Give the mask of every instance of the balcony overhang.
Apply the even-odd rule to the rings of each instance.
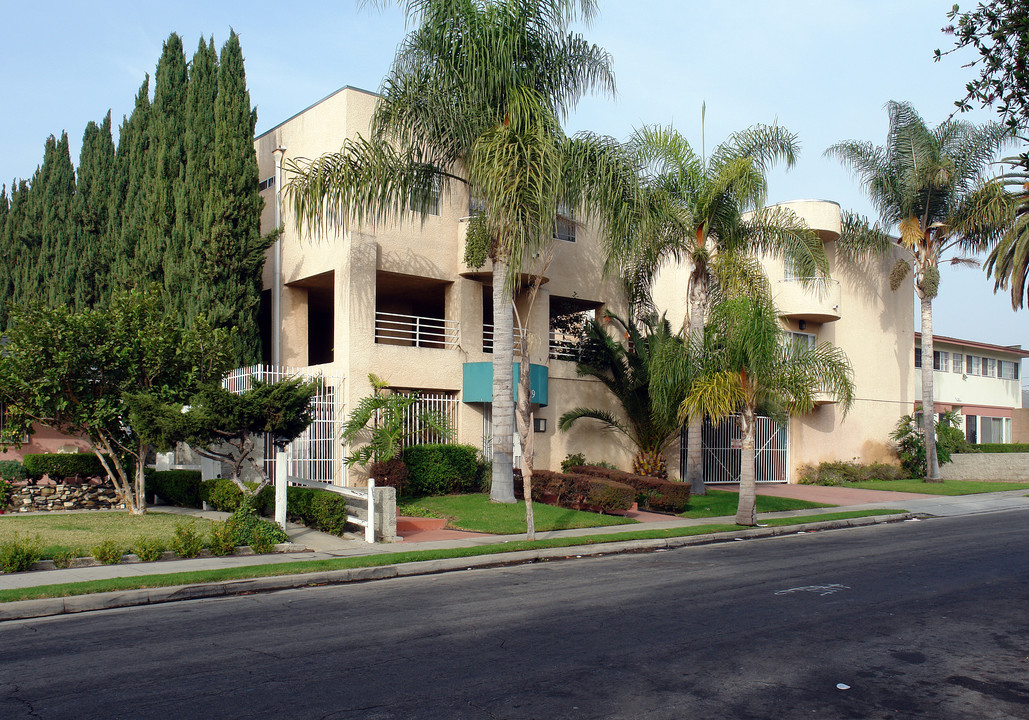
[[[781,316],[793,319],[822,323],[834,322],[840,319],[841,292],[839,282],[835,280],[813,280],[806,282],[801,279],[778,280],[775,287],[775,304]]]
[[[474,362],[463,364],[463,378],[462,401],[468,403],[492,403],[493,364],[489,362]],[[548,367],[544,365],[530,364],[530,393],[532,403],[545,407],[548,403],[548,388],[549,382]],[[514,367],[514,398],[517,402],[518,386],[517,378],[520,371],[520,363],[515,362]]]

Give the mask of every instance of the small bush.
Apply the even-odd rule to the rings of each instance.
[[[202,508],[201,487],[202,482],[200,471],[178,470],[158,471],[146,469],[146,489],[149,502],[152,502],[155,494],[170,504],[175,506],[189,508]]]
[[[288,536],[275,524],[261,519],[252,508],[244,504],[239,507],[227,521],[232,530],[232,538],[235,545],[240,546],[249,546],[257,553],[269,553],[277,542],[288,542]]]
[[[375,479],[376,485],[382,487],[394,487],[398,496],[403,495],[408,488],[409,469],[400,456],[387,461],[376,461],[369,464],[368,468],[370,476]]]
[[[0,480],[5,480],[8,482],[18,482],[26,480],[29,476],[23,464],[17,461],[11,460],[2,460],[0,463]]]
[[[598,465],[571,466],[567,472],[604,478],[628,485],[637,491],[636,501],[641,508],[677,514],[686,510],[690,499],[690,485],[683,482],[638,475]]]
[[[397,516],[429,518],[438,519],[442,517],[439,513],[431,510],[414,505],[406,504],[398,504],[396,508]]]
[[[77,559],[78,555],[77,551],[65,549],[57,551],[53,555],[52,560],[56,568],[62,569],[70,567],[73,560]]]
[[[565,459],[561,463],[561,472],[566,473],[573,467],[579,467],[588,465],[585,455],[582,453],[576,453],[574,454],[568,454]]]
[[[8,504],[11,493],[11,486],[4,478],[0,477],[0,511],[2,511]]]
[[[234,512],[243,504],[244,496],[241,490],[230,479],[213,479],[201,483],[200,490],[200,499],[208,504],[216,510],[223,512]],[[250,498],[250,505],[260,514],[268,514],[274,506],[274,486],[268,485],[260,493]],[[247,482],[245,485],[252,490],[257,487],[259,483]]]
[[[41,555],[42,539],[37,535],[33,538],[17,536],[11,540],[0,542],[0,571],[7,573],[28,571],[34,563],[38,561]]]
[[[476,448],[468,445],[432,444],[422,444],[406,448],[401,456],[409,471],[409,487],[412,495],[444,495],[471,489],[475,486],[478,468]]]
[[[53,454],[29,454],[24,457],[24,467],[29,476],[37,478],[47,475],[55,479],[77,476],[86,477],[107,476],[107,472],[96,455],[83,453],[67,454],[51,453]]]
[[[343,496],[328,491],[290,487],[287,491],[287,513],[289,518],[310,528],[339,536],[346,532],[346,518],[348,514],[346,500]]]
[[[856,462],[835,461],[821,463],[817,466],[805,465],[800,468],[798,483],[803,484],[830,486],[838,486],[853,482],[861,482],[877,480],[893,480],[906,478],[907,474],[903,468],[892,464],[882,463],[861,464]]]
[[[161,559],[165,550],[165,546],[160,539],[144,536],[140,536],[133,546],[133,551],[141,561],[148,562],[153,562]]]
[[[539,499],[547,495],[554,497],[557,505],[574,509],[594,508],[605,512],[624,511],[629,509],[635,500],[636,493],[635,489],[623,483],[589,475],[557,473],[545,470],[533,471],[532,486],[533,497]],[[515,481],[514,488],[516,498],[523,499],[523,483]]]
[[[197,531],[194,521],[176,523],[171,544],[172,550],[178,555],[183,558],[193,558],[199,555],[204,546],[203,539]]]
[[[209,547],[213,555],[218,556],[225,556],[233,554],[235,549],[234,532],[232,525],[227,521],[213,523],[210,530],[210,540]]]
[[[969,446],[968,452],[995,453],[1029,453],[1029,444],[1021,443],[983,443],[979,444],[973,444]],[[0,474],[2,474],[2,469],[0,469]]]
[[[122,548],[110,539],[105,539],[96,545],[91,549],[91,553],[94,559],[103,564],[110,565],[121,563],[122,555]]]

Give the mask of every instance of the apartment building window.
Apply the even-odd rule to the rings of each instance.
[[[816,335],[810,333],[796,332],[792,331],[788,333],[788,341],[794,350],[807,350],[814,349],[817,345],[817,340]]]
[[[979,424],[978,443],[1007,443],[1011,442],[1011,419],[999,417],[978,417]]]
[[[554,230],[554,239],[575,243],[576,239],[576,232],[577,226],[570,209],[566,207],[562,206],[556,219]]]
[[[997,376],[997,371],[996,360],[992,358],[984,358],[982,360],[982,367],[983,371],[982,374],[987,377],[996,378]]]
[[[914,368],[922,368],[922,352],[920,348],[915,348],[914,353]]]
[[[966,356],[966,374],[977,376],[981,374],[981,362],[982,358],[978,356],[970,356]]]
[[[1019,379],[1019,363],[1016,361],[998,361],[998,371],[1000,379],[1015,380]]]
[[[933,355],[934,365],[934,371],[948,372],[949,370],[950,353],[945,351],[934,351]]]
[[[275,187],[275,176],[273,175],[264,180],[259,183],[259,192],[263,192],[268,189]]]
[[[952,353],[952,366],[953,372],[959,374],[963,372],[964,366],[963,357],[961,353]]]
[[[409,209],[414,212],[423,212],[426,214],[436,216],[440,215],[440,186],[438,180],[433,180],[431,187],[414,187],[409,198]]]
[[[469,195],[468,212],[469,216],[481,214],[485,214],[487,209],[487,202],[483,197],[474,191],[470,191]]]

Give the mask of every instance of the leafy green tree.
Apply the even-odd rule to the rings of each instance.
[[[144,469],[150,445],[130,424],[125,399],[145,393],[162,402],[184,402],[205,384],[218,380],[228,367],[226,332],[211,330],[202,317],[188,329],[182,329],[177,318],[165,312],[158,293],[134,291],[116,296],[110,306],[73,312],[66,306],[50,308],[40,305],[16,308],[6,335],[8,342],[0,356],[0,404],[7,405],[16,438],[33,431],[36,424],[47,426],[64,434],[84,436],[106,469],[132,514],[145,513]]]
[[[940,482],[935,439],[933,388],[933,326],[932,303],[939,290],[941,262],[976,265],[971,256],[997,242],[1010,219],[1011,204],[1000,182],[987,178],[987,171],[998,149],[1008,141],[1008,131],[998,122],[979,126],[949,119],[931,130],[909,103],[888,103],[889,127],[885,144],[878,147],[867,141],[846,141],[831,146],[824,154],[839,160],[856,174],[877,211],[882,228],[899,233],[898,246],[907,256],[897,261],[890,278],[892,289],[897,289],[910,271],[913,275],[915,292],[920,304],[921,320],[922,375],[922,406],[925,412],[923,433],[929,437],[926,482]],[[851,229],[862,229],[883,252],[892,245],[883,241],[884,235],[878,226],[869,229],[867,221],[860,219],[851,223]]]
[[[973,47],[980,57],[966,65],[979,71],[978,78],[966,84],[966,96],[954,104],[962,111],[971,110],[971,102],[977,102],[984,107],[995,107],[1003,120],[1012,128],[1029,126],[1029,10],[1022,0],[988,0],[977,5],[974,10],[962,12],[956,3],[947,14],[948,20],[957,22],[942,29],[955,37],[955,47],[943,54],[938,48],[935,52],[936,60],[963,48]]]
[[[1006,158],[1004,162],[1011,163],[1011,169],[1002,176],[1002,181],[1011,194],[1012,217],[1008,226],[998,243],[991,249],[984,265],[987,274],[995,279],[995,290],[1010,290],[1012,309],[1022,309],[1029,290],[1026,279],[1029,274],[1029,152],[1014,158]]]
[[[716,294],[702,342],[691,342],[688,355],[678,352],[664,354],[658,361],[657,401],[667,404],[666,392],[676,378],[693,374],[687,395],[678,407],[680,422],[706,417],[716,422],[735,414],[742,438],[740,488],[736,524],[752,526],[756,524],[755,445],[755,419],[759,411],[783,423],[791,416],[812,411],[816,394],[825,393],[836,399],[845,415],[853,400],[854,385],[849,361],[839,348],[822,342],[816,348],[799,348],[789,342],[775,309],[767,283],[762,290],[755,293],[750,287],[741,293],[725,287]]]
[[[620,167],[611,154],[615,144],[586,134],[566,139],[558,122],[583,95],[594,90],[613,92],[614,82],[607,53],[567,29],[574,18],[591,19],[597,9],[595,0],[489,0],[479,3],[454,3],[441,0],[398,0],[415,29],[404,39],[382,88],[371,137],[347,141],[341,152],[289,168],[294,174],[288,189],[299,222],[319,226],[407,219],[410,205],[424,215],[436,194],[450,195],[452,183],[466,185],[470,195],[483,199],[487,209],[480,224],[492,257],[494,325],[493,371],[493,501],[514,502],[512,472],[513,432],[513,321],[511,307],[526,261],[548,243],[562,201],[573,208],[614,208],[614,196],[622,197]]]
[[[317,381],[306,382],[295,378],[267,384],[253,377],[250,389],[242,393],[233,393],[216,384],[206,386],[190,400],[189,405],[162,402],[151,393],[134,394],[127,398],[130,423],[145,441],[162,451],[172,449],[178,443],[186,443],[200,456],[231,466],[230,478],[246,498],[253,498],[274,480],[265,471],[263,457],[255,459],[255,453],[266,435],[271,435],[277,445],[283,446],[299,437],[313,422],[311,403],[321,384]],[[256,486],[247,485],[242,479],[247,468],[260,479]]]
[[[920,413],[902,416],[890,437],[897,444],[897,452],[904,470],[912,477],[925,477],[927,458],[923,431],[924,423]],[[950,462],[952,453],[964,451],[968,445],[963,432],[958,426],[960,419],[960,413],[954,409],[940,414],[935,424],[936,436],[936,453],[940,466]]]
[[[578,407],[563,414],[559,420],[559,428],[565,432],[581,419],[597,420],[606,429],[622,434],[636,447],[636,454],[633,460],[633,472],[642,475],[667,477],[667,465],[663,453],[679,436],[681,425],[675,412],[668,413],[657,407],[652,387],[655,381],[652,372],[656,358],[676,347],[678,352],[685,353],[686,348],[682,337],[672,333],[667,319],[651,317],[637,324],[609,314],[603,323],[595,321],[589,323],[577,370],[578,376],[596,378],[612,393],[622,410],[621,417],[605,409]],[[671,381],[671,386],[680,389],[679,395],[665,396],[664,400],[669,407],[677,408],[684,398],[681,391],[686,385],[685,377]],[[617,335],[617,339],[607,330],[610,326]]]
[[[77,241],[65,260],[75,273],[71,290],[75,308],[80,310],[97,305],[110,297],[112,283],[110,277],[113,255],[110,213],[114,174],[115,148],[112,136],[111,115],[109,111],[100,125],[90,121],[85,129],[77,173],[77,181],[73,205],[73,230]]]
[[[702,150],[699,156],[682,135],[670,127],[649,126],[636,131],[629,144],[646,169],[646,201],[638,205],[643,211],[630,234],[615,237],[610,254],[637,293],[633,305],[645,308],[649,305],[649,288],[660,265],[672,259],[692,265],[688,283],[689,337],[699,343],[710,306],[711,291],[721,280],[714,272],[716,256],[732,253],[765,253],[784,258],[793,268],[797,277],[809,282],[828,277],[828,264],[820,238],[787,208],[762,208],[767,194],[767,171],[779,161],[792,168],[799,150],[798,138],[780,125],[758,125],[732,134],[707,157]],[[689,425],[686,476],[695,495],[705,494],[700,418]]]

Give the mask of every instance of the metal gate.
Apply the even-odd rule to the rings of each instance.
[[[702,430],[704,482],[713,484],[728,483],[738,483],[740,479],[741,457],[741,435],[736,415],[731,415],[716,425],[705,419]],[[755,420],[755,480],[759,483],[789,483],[789,425],[780,425],[768,417],[758,416]],[[685,425],[681,432],[680,476],[685,477],[688,436]]]

